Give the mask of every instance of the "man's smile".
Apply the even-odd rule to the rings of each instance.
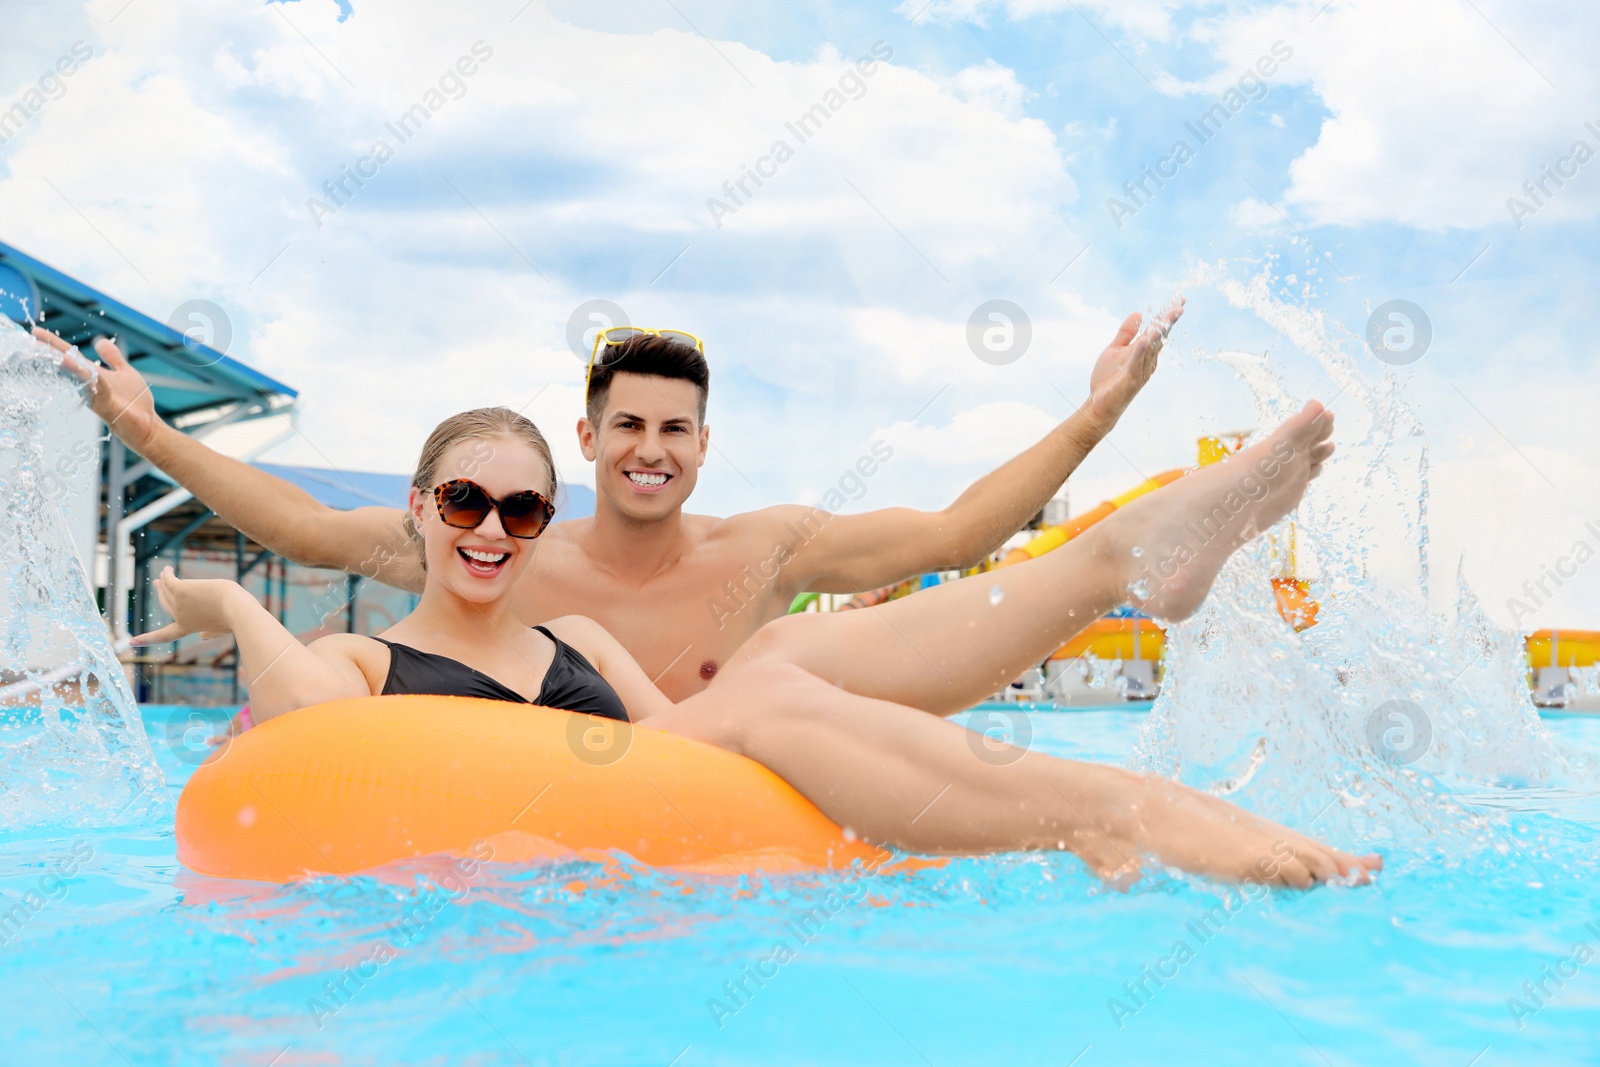
[[[631,469],[624,472],[626,477],[638,490],[649,492],[659,490],[665,486],[672,476],[665,471],[641,469]]]

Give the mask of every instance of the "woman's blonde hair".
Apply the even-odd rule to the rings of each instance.
[[[465,441],[491,441],[498,438],[507,438],[524,443],[538,453],[546,468],[553,501],[558,488],[558,478],[550,448],[542,433],[531,420],[505,407],[491,407],[470,410],[448,417],[435,428],[424,443],[412,480],[412,486],[428,494],[442,478],[438,468],[445,454],[454,446]],[[472,478],[479,466],[494,453],[490,447],[483,455],[475,449],[472,456],[461,463],[457,472],[447,472],[451,477]],[[421,551],[425,540],[408,509],[403,520],[407,534]]]

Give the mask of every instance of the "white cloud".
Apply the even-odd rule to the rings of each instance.
[[[94,0],[85,21],[97,56],[6,150],[0,202],[9,241],[159,318],[186,298],[213,298],[234,318],[233,354],[303,391],[302,436],[273,456],[282,461],[404,471],[428,428],[447,413],[477,404],[533,402],[569,478],[586,473],[571,441],[584,368],[564,346],[566,317],[580,301],[602,293],[626,305],[638,321],[685,323],[715,339],[719,382],[765,380],[815,388],[818,360],[773,361],[767,333],[793,308],[803,311],[785,335],[814,352],[850,307],[895,307],[904,277],[948,314],[957,344],[970,306],[962,269],[1015,244],[1033,249],[1057,207],[1076,195],[1047,125],[1019,114],[1024,92],[1012,72],[992,64],[943,78],[884,61],[863,77],[850,56],[825,47],[810,61],[777,61],[747,46],[672,30],[628,36],[566,26],[534,5],[508,30],[501,12],[454,10],[442,24],[436,7],[418,2],[367,10],[341,24],[331,2],[221,9],[194,1],[130,9]],[[766,292],[727,297],[654,285],[657,274],[688,243],[679,272],[811,250],[834,258],[852,296]],[[704,203],[780,137],[798,142],[784,125],[839,93],[844,101],[776,176],[717,231]],[[478,39],[494,52],[404,145],[385,126],[421,99]],[[395,156],[338,204],[325,189],[383,138]],[[810,476],[803,463],[762,486],[779,495]],[[602,256],[600,285],[561,268]],[[313,196],[340,209],[316,226],[306,203]],[[836,414],[852,442],[871,424]],[[825,366],[849,372],[849,355],[829,350]],[[931,258],[962,293],[942,284],[920,256]],[[654,233],[671,241],[660,255],[641,243]],[[868,384],[864,400],[904,399]],[[747,414],[741,410],[722,419],[736,433]]]
[[[954,75],[951,82],[962,99],[971,102],[981,102],[991,110],[1014,118],[1022,116],[1023,104],[1035,95],[1019,82],[1014,71],[1000,65],[990,59],[984,65],[965,68]]]
[[[1432,230],[1516,224],[1507,201],[1514,196],[1538,210],[1531,226],[1593,218],[1600,209],[1600,133],[1586,128],[1590,120],[1600,129],[1600,72],[1592,61],[1590,44],[1600,32],[1600,7],[1577,0],[1529,7],[1502,0],[1443,6],[1424,0],[1308,0],[1270,5],[1169,0],[1116,5],[1050,0],[935,0],[926,17],[941,21],[984,21],[996,11],[1017,20],[1084,9],[1120,34],[1119,47],[1140,51],[1150,44],[1193,40],[1211,49],[1216,66],[1209,74],[1190,82],[1157,71],[1155,80],[1165,92],[1215,94],[1231,84],[1279,40],[1295,51],[1269,84],[1307,86],[1330,112],[1314,145],[1292,164],[1284,200],[1317,225],[1389,222]],[[1597,158],[1579,169],[1570,158],[1580,139]],[[1567,173],[1562,187],[1544,173],[1559,164]],[[1522,183],[1544,178],[1544,189],[1529,196]],[[921,6],[908,0],[902,14]]]
[[[1583,137],[1599,153],[1600,138],[1584,129],[1585,119],[1600,119],[1600,110],[1582,110],[1597,99],[1600,80],[1588,49],[1600,27],[1600,9],[1577,0],[1536,7],[1499,2],[1443,6],[1418,0],[1349,0],[1330,6],[1312,22],[1320,3],[1305,2],[1251,10],[1197,26],[1194,34],[1213,48],[1224,70],[1243,69],[1271,41],[1283,39],[1296,50],[1277,80],[1310,87],[1330,112],[1314,145],[1292,164],[1286,200],[1316,224],[1396,223],[1426,229],[1510,224],[1506,200]],[[1591,164],[1540,213],[1539,222],[1593,217],[1600,208],[1600,164]]]
[[[1232,222],[1243,230],[1250,231],[1279,228],[1283,222],[1283,218],[1272,206],[1256,198],[1252,197],[1237,202],[1229,208],[1228,217]]]
[[[965,486],[1037,442],[1058,424],[1060,415],[1020,401],[993,401],[958,410],[944,422],[928,415],[916,420],[903,420],[874,432],[873,439],[884,441],[894,453],[874,478],[868,506],[879,507],[900,503],[933,509],[950,504]]]
[[[877,434],[894,447],[898,459],[948,466],[960,463],[977,463],[987,468],[995,466],[1030,446],[1056,425],[1060,420],[1030,404],[1003,401],[984,404],[961,411],[945,425],[939,426],[905,421],[886,428]]]
[[[1113,336],[1123,316],[1089,306],[1079,298],[1068,296],[1046,303],[1032,303],[1023,307],[1031,340],[1015,361],[998,369],[979,360],[968,343],[968,318],[979,302],[951,309],[956,315],[919,315],[895,308],[863,308],[848,313],[853,340],[866,367],[889,369],[892,383],[936,387],[944,383],[962,391],[983,388],[985,382],[1005,381],[1014,388],[1043,388],[1050,379],[1067,384],[1075,401],[1084,392],[1093,360]]]

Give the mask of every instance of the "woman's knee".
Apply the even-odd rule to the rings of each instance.
[[[798,652],[809,644],[822,619],[818,613],[799,613],[772,620],[764,625],[744,643],[730,663],[792,664]]]

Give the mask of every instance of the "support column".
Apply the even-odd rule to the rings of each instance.
[[[106,525],[107,577],[105,589],[105,611],[113,642],[117,641],[125,634],[127,625],[127,606],[122,577],[119,573],[120,557],[121,526],[126,504],[125,450],[119,439],[111,435],[108,444],[106,487]]]
[[[236,581],[242,585],[246,573],[244,561],[244,548],[245,538],[243,533],[236,530]],[[240,684],[239,686],[240,657],[236,646],[231,683],[231,693],[230,704],[239,704]]]
[[[277,618],[280,623],[287,626],[288,571],[287,573],[288,561],[278,556],[278,603]],[[268,577],[270,582],[271,571],[269,567]]]
[[[148,540],[146,527],[140,527],[133,535],[133,563],[129,580],[132,604],[130,633],[142,633],[149,630],[149,561],[145,554]],[[141,703],[149,702],[150,690],[147,678],[147,663],[135,665],[135,698]],[[149,648],[137,651],[137,658],[149,661],[151,654]]]

